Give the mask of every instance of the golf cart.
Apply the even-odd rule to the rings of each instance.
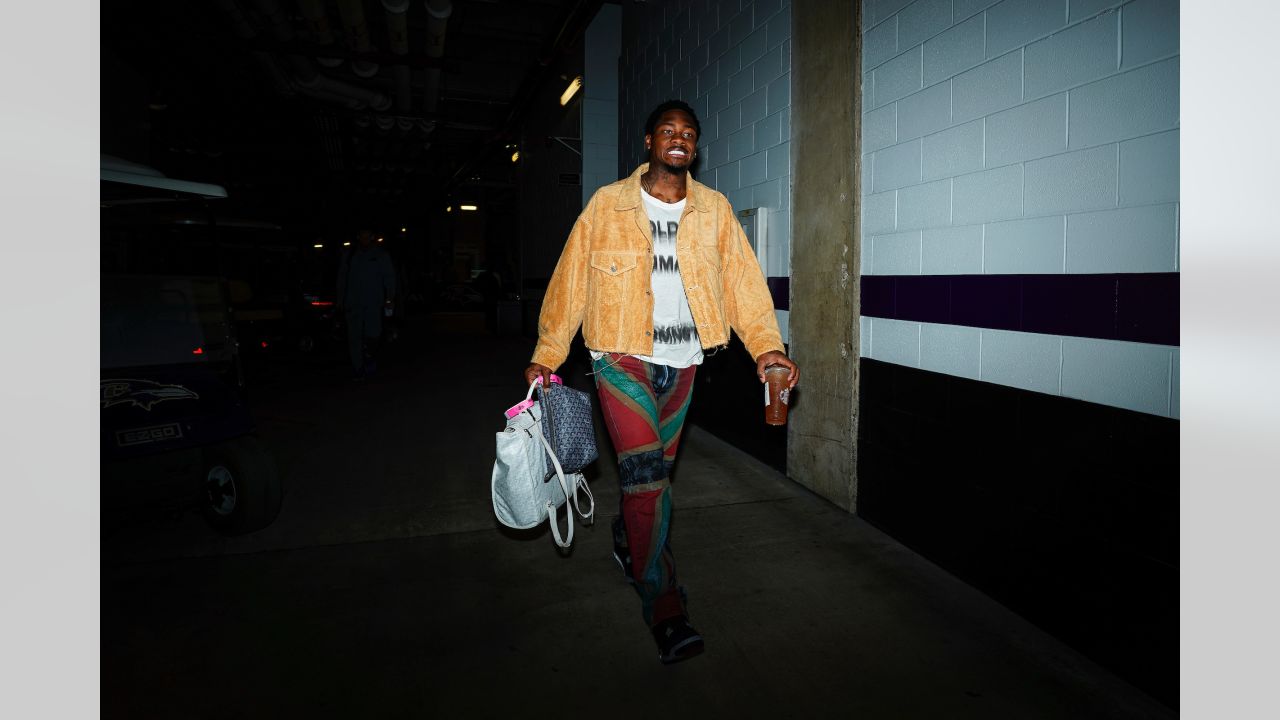
[[[104,252],[104,272],[101,278],[101,339],[100,386],[102,499],[104,520],[127,511],[198,507],[213,528],[232,535],[264,528],[277,517],[284,491],[274,458],[254,432],[253,422],[244,400],[239,346],[231,313],[231,284],[221,277],[163,272],[161,266],[144,273],[109,266]],[[103,159],[101,207],[104,219],[117,207],[139,208],[155,203],[226,197],[221,187],[169,179],[147,168]]]

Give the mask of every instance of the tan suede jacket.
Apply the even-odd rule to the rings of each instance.
[[[581,326],[585,345],[592,350],[645,355],[653,354],[652,242],[649,220],[641,199],[640,176],[648,169],[646,162],[627,178],[598,189],[577,219],[548,286],[539,318],[539,339],[531,361],[556,370],[566,359],[573,337]],[[770,350],[785,351],[763,272],[725,195],[688,178],[687,199],[677,234],[677,262],[703,350],[727,345],[732,327],[754,359]]]

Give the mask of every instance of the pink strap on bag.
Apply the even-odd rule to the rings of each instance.
[[[504,414],[507,420],[517,415],[533,405],[532,393],[534,388],[542,383],[541,376],[538,376],[530,388],[525,400],[507,409]],[[554,373],[550,375],[552,383],[563,385],[562,379]]]

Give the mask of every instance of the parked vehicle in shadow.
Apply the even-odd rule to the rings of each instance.
[[[104,272],[101,277],[100,438],[102,523],[107,527],[137,512],[197,508],[213,528],[232,535],[264,528],[276,518],[283,503],[284,485],[270,449],[254,434],[254,425],[243,395],[244,373],[231,295],[234,284],[224,276],[153,272]],[[117,207],[126,207],[134,217],[144,217],[146,207],[166,208],[166,203],[187,198],[217,198],[222,188],[109,168],[103,163],[103,226],[124,227],[111,217]],[[120,242],[136,241],[135,249],[156,246],[155,234],[164,224],[133,223],[126,237],[103,251],[120,252]]]
[[[198,507],[213,528],[233,534],[257,530],[273,522],[282,505],[283,487],[274,459],[253,432],[254,425],[242,395],[242,377],[238,347],[228,310],[223,281],[216,278],[169,276],[103,276],[102,281],[100,408],[101,413],[102,501],[104,512],[151,507]]]

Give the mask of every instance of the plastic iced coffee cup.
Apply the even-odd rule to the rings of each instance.
[[[790,373],[787,367],[779,365],[773,365],[765,368],[765,420],[767,424],[777,426],[786,425],[789,402],[790,390],[788,386]]]

